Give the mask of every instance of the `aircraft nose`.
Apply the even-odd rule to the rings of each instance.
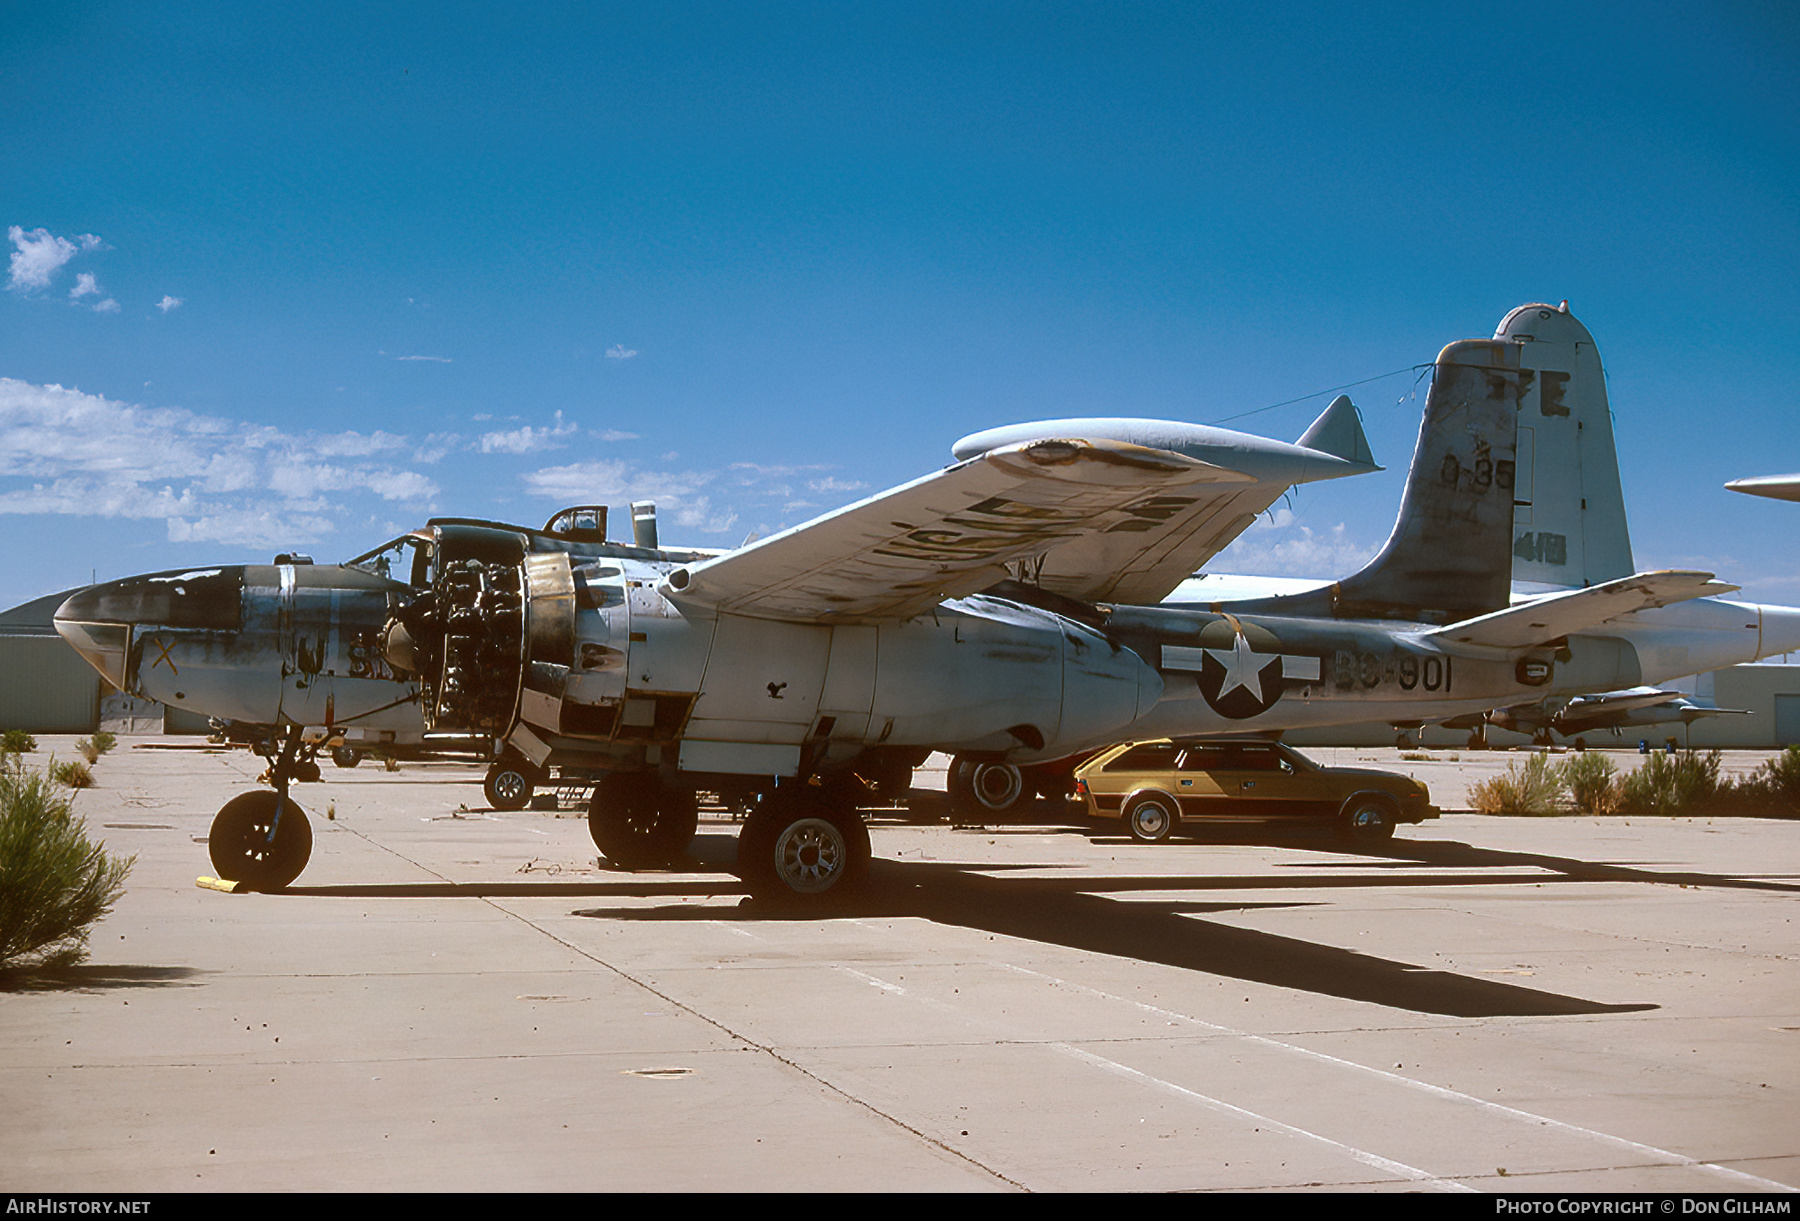
[[[126,691],[133,630],[145,626],[227,631],[241,628],[244,573],[241,565],[147,574],[96,585],[75,593],[60,606],[52,618],[59,634],[116,688]]]

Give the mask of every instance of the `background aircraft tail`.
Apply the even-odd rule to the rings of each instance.
[[[1517,307],[1502,320],[1494,338],[1516,348],[1521,371],[1512,552],[1514,580],[1577,589],[1635,573],[1603,368],[1592,335],[1568,310],[1566,301],[1560,307],[1539,303]]]

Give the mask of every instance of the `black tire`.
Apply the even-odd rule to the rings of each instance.
[[[817,904],[852,891],[864,878],[872,852],[866,826],[855,810],[835,806],[816,792],[802,791],[788,795],[779,791],[768,796],[746,823],[738,841],[738,870],[750,893],[759,899]]]
[[[597,848],[610,862],[628,869],[654,867],[668,864],[685,853],[698,828],[697,804],[691,791],[663,786],[652,772],[611,772],[596,783],[589,816],[590,833]]]
[[[1179,810],[1173,799],[1161,794],[1149,794],[1132,801],[1123,814],[1127,831],[1135,841],[1148,844],[1166,842],[1179,822]]]
[[[1005,817],[1015,814],[1029,806],[1035,798],[1034,790],[1019,767],[1011,764],[975,761],[957,757],[952,763],[947,781],[953,807],[959,813],[985,818]]]
[[[527,808],[534,793],[535,782],[532,774],[522,762],[503,760],[492,764],[484,780],[484,794],[491,808],[501,811],[517,811]]]
[[[330,756],[335,766],[345,769],[355,768],[362,761],[363,753],[358,749],[347,747],[334,747],[330,752]]]
[[[1388,803],[1376,798],[1358,798],[1347,805],[1341,828],[1347,837],[1360,842],[1384,842],[1392,837],[1396,824],[1394,810]]]
[[[219,879],[241,882],[254,891],[269,892],[285,889],[302,873],[311,855],[313,836],[305,813],[291,798],[285,801],[273,841],[268,837],[281,799],[274,791],[260,790],[244,793],[228,802],[214,818],[209,835],[209,855]]]

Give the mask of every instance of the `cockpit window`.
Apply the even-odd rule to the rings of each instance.
[[[355,568],[388,579],[407,582],[418,587],[428,586],[430,582],[429,562],[432,549],[429,540],[410,534],[392,540],[373,550],[346,562],[345,566]]]

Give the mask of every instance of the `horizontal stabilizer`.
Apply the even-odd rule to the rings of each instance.
[[[1437,629],[1430,636],[1447,645],[1508,650],[1530,648],[1588,628],[1633,611],[1732,592],[1739,587],[1714,580],[1713,574],[1693,571],[1667,570],[1637,574],[1583,589],[1551,595]]]
[[[1174,453],[1109,439],[1041,439],[1005,446],[764,539],[727,555],[674,570],[661,586],[672,599],[748,616],[818,622],[907,617],[927,611],[941,601],[974,593],[1008,577],[1006,565],[1095,534],[1141,540],[1203,489],[1253,484],[1255,477]]]

